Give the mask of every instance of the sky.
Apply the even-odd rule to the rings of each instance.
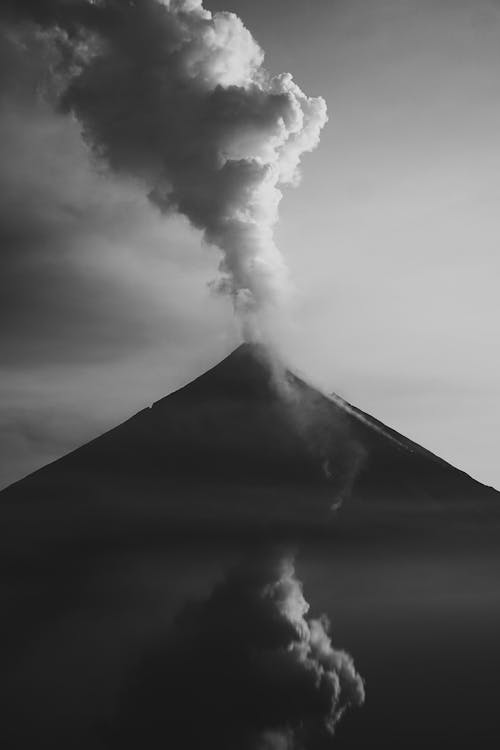
[[[496,284],[500,269],[497,247],[500,150],[500,4],[495,0],[308,0],[241,0],[225,3],[205,2],[208,9],[236,11],[265,51],[265,66],[274,73],[289,71],[309,96],[323,96],[330,116],[317,149],[303,157],[301,184],[284,190],[275,238],[289,268],[294,291],[291,300],[272,325],[284,357],[302,374],[327,391],[333,391],[487,484],[500,487],[497,444],[500,427],[499,305]],[[183,216],[163,215],[130,177],[111,173],[92,154],[76,119],[57,110],[41,93],[48,64],[45,51],[31,38],[29,53],[14,44],[5,25],[0,50],[0,487],[5,485],[88,440],[208,369],[240,342],[240,334],[228,299],[215,294],[209,283],[217,278],[220,255]]]

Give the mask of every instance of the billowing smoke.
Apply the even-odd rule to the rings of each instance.
[[[217,290],[230,294],[247,327],[259,312],[276,303],[288,288],[287,269],[272,237],[283,185],[297,183],[300,156],[315,147],[327,118],[325,100],[306,96],[289,74],[271,76],[263,66],[263,52],[241,21],[234,13],[213,13],[203,8],[201,0],[7,0],[3,11],[42,25],[53,46],[59,50],[59,65],[55,67],[60,105],[75,114],[93,151],[115,171],[143,181],[150,197],[163,211],[176,210],[202,231],[207,242],[223,251]]]
[[[307,617],[309,606],[305,599],[291,559],[264,559],[235,569],[215,590],[206,601],[188,606],[179,614],[165,643],[154,649],[139,669],[135,683],[125,699],[118,724],[125,729],[121,747],[174,747],[178,750],[198,750],[202,747],[220,750],[278,748],[321,748],[331,741],[337,723],[347,708],[364,703],[364,685],[348,653],[333,648],[327,618],[311,619]]]

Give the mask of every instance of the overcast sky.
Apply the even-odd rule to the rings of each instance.
[[[290,71],[308,94],[326,98],[330,119],[316,151],[303,157],[303,183],[285,193],[276,239],[290,267],[296,292],[292,308],[276,326],[286,358],[304,375],[340,395],[485,482],[500,487],[498,440],[500,432],[499,278],[500,194],[500,2],[493,0],[232,0],[205,2],[209,9],[237,11],[266,52],[266,66],[273,72]],[[184,218],[162,216],[133,182],[111,176],[91,158],[77,125],[68,115],[57,114],[40,95],[45,61],[35,41],[23,51],[3,33],[0,50],[0,378],[0,485],[5,485],[103,431],[207,369],[239,342],[229,302],[211,293],[207,284],[217,276],[218,253],[202,245],[200,234]]]

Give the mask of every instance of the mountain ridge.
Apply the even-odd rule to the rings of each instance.
[[[368,526],[386,516],[414,513],[426,515],[463,513],[463,509],[500,508],[500,494],[336,395],[326,395],[289,370],[262,345],[242,344],[214,367],[98,437],[3,490],[0,499],[29,502],[37,498],[53,503],[110,508],[112,513],[154,506],[171,520],[195,523],[249,522],[272,519],[273,524],[292,517],[294,523],[322,522],[332,518],[331,508],[340,511],[334,516]]]

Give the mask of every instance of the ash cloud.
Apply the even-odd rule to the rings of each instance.
[[[309,606],[305,599],[291,558],[276,559],[266,557],[235,569],[212,592],[206,601],[186,606],[177,617],[165,644],[153,650],[139,670],[133,687],[124,702],[119,724],[123,726],[122,717],[126,716],[122,746],[175,747],[179,750],[193,750],[204,747],[226,750],[236,747],[259,750],[265,748],[322,748],[330,742],[338,722],[348,708],[364,703],[364,684],[348,653],[333,648],[327,617],[308,618]]]
[[[76,122],[55,112],[41,95],[54,57],[43,36],[31,29],[18,38],[0,25],[0,329],[2,371],[37,367],[107,363],[160,346],[166,336],[172,342],[186,335],[187,305],[182,316],[176,310],[177,290],[187,277],[195,289],[207,269],[181,269],[189,254],[179,252],[179,232],[171,221],[167,259],[176,283],[167,279],[159,292],[152,283],[159,273],[151,270],[151,256],[159,256],[160,242],[165,246],[164,223],[136,187],[111,175],[100,175],[92,168]],[[135,260],[137,244],[142,248],[141,265]]]
[[[12,18],[29,20],[44,27],[60,57],[53,67],[61,107],[75,114],[93,151],[116,172],[142,180],[151,200],[164,211],[177,210],[202,232],[207,242],[223,251],[216,289],[230,295],[247,328],[261,311],[276,303],[286,291],[288,284],[286,266],[272,236],[284,184],[297,184],[300,156],[315,147],[327,118],[325,100],[306,96],[289,74],[271,76],[263,66],[264,54],[240,19],[232,13],[212,13],[202,7],[201,0],[46,0],[39,2],[7,2],[3,10]]]

